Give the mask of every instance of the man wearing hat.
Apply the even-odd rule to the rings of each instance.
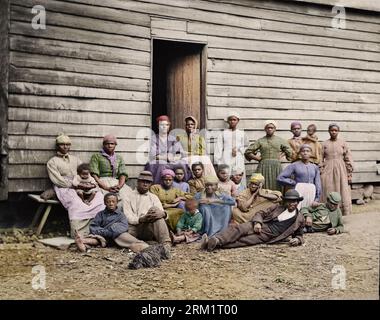
[[[262,174],[258,173],[254,173],[250,178],[248,188],[241,192],[236,199],[237,203],[237,207],[233,208],[233,218],[235,222],[240,223],[244,223],[251,220],[255,215],[258,211],[266,209],[276,203],[280,202],[282,198],[282,192],[263,189],[264,182],[265,180]]]
[[[245,223],[237,225],[231,225],[225,230],[208,239],[206,235],[202,238],[201,249],[205,249],[211,251],[217,248],[234,248],[266,243],[271,244],[283,241],[290,236],[293,238],[289,241],[290,246],[295,246],[303,244],[303,229],[305,222],[303,215],[299,213],[297,207],[299,202],[303,199],[296,190],[292,189],[287,191],[283,198],[284,202],[282,205],[276,204],[264,210],[258,211],[251,220]]]
[[[151,240],[170,245],[171,241],[168,228],[166,222],[167,216],[158,197],[150,192],[149,189],[153,182],[153,176],[151,172],[147,171],[142,171],[138,178],[136,189],[130,192],[127,198],[123,199],[123,210],[128,220],[129,227],[128,231],[132,236],[145,241],[151,241]]]
[[[341,195],[337,192],[328,193],[327,202],[316,207],[305,207],[300,210],[301,214],[303,214],[306,220],[306,232],[313,232],[326,231],[330,235],[338,234],[342,233],[344,229],[342,217],[342,213],[339,207],[341,200]]]

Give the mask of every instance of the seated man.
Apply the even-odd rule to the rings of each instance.
[[[151,172],[147,171],[142,171],[138,178],[136,190],[131,191],[127,198],[123,199],[123,210],[128,220],[129,228],[128,232],[133,236],[144,241],[156,241],[165,244],[171,244],[171,240],[166,222],[168,217],[158,197],[150,192],[149,189],[153,182],[153,176]]]
[[[341,210],[339,209],[339,205],[341,201],[341,195],[337,192],[330,192],[327,198],[327,202],[316,207],[306,207],[302,208],[300,212],[304,215],[305,219],[306,228],[305,232],[323,231],[327,231],[327,234],[330,235],[338,234],[342,233],[344,229]]]
[[[251,177],[249,181],[248,188],[241,192],[236,199],[237,203],[237,207],[233,208],[232,215],[233,213],[233,220],[238,223],[243,223],[251,220],[258,211],[267,209],[275,203],[280,202],[282,194],[278,191],[274,191],[263,189],[264,181],[264,177],[259,173],[254,173]]]
[[[299,213],[297,207],[299,202],[303,199],[296,190],[288,190],[283,197],[284,205],[275,204],[268,208],[257,212],[251,221],[237,225],[231,225],[223,231],[208,239],[205,234],[202,238],[201,249],[206,249],[211,251],[217,248],[234,248],[266,243],[270,244],[285,240],[291,235],[290,245],[295,246],[303,244],[303,229],[305,221],[303,215]]]
[[[118,246],[128,248],[135,252],[138,252],[150,246],[144,242],[137,239],[128,233],[128,224],[127,219],[123,213],[117,209],[118,197],[116,193],[107,193],[104,197],[104,201],[106,208],[97,214],[90,224],[90,234],[83,238],[76,230],[75,239],[77,246],[80,251],[85,252],[90,247],[100,245],[104,247],[109,243],[115,242]]]

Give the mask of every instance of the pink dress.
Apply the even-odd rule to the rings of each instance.
[[[348,181],[348,177],[352,175],[353,169],[353,162],[351,152],[345,141],[338,139],[336,140],[327,140],[322,144],[323,156],[323,161],[321,167],[322,196],[322,202],[326,202],[328,194],[331,192],[338,192],[341,194],[342,200],[341,206],[343,215],[347,215],[352,212],[351,195],[351,190]]]

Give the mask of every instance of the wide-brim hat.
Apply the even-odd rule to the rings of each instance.
[[[143,171],[139,174],[138,179],[139,180],[152,182],[154,181],[152,173],[149,171]]]
[[[291,200],[302,201],[304,198],[294,189],[290,189],[292,190],[288,190],[283,197],[283,200]]]

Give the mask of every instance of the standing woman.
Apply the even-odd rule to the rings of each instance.
[[[344,140],[338,138],[338,136],[340,129],[338,125],[332,122],[329,126],[330,139],[322,143],[323,153],[323,161],[321,165],[321,177],[323,192],[321,202],[325,203],[330,192],[339,192],[342,197],[342,211],[343,215],[347,215],[352,212],[351,195],[351,191],[349,183],[352,181],[353,163],[351,152],[347,144]]]
[[[277,180],[277,176],[281,173],[282,169],[280,160],[283,153],[290,162],[292,155],[292,150],[287,141],[279,137],[274,134],[278,124],[272,120],[268,120],[265,125],[266,136],[259,139],[248,147],[245,153],[245,156],[248,161],[255,160],[259,162],[256,173],[261,173],[265,179],[265,189],[281,191],[281,187]],[[256,155],[259,151],[261,155]]]
[[[171,124],[170,118],[166,115],[162,115],[155,120],[158,122],[159,133],[151,137],[149,157],[149,162],[145,166],[144,170],[152,172],[154,184],[159,184],[161,181],[161,176],[162,170],[167,169],[174,170],[176,166],[181,165],[185,168],[185,181],[191,178],[191,171],[181,158],[185,155],[180,143],[177,141],[175,136],[169,133]]]
[[[298,208],[307,207],[318,204],[319,203],[322,191],[321,185],[320,172],[318,166],[310,161],[312,149],[310,145],[304,144],[300,147],[299,153],[301,160],[294,162],[286,167],[280,174],[277,179],[279,183],[290,187],[298,191],[303,198],[303,200],[299,203]]]
[[[206,154],[206,145],[205,140],[197,131],[198,123],[194,116],[189,116],[185,118],[185,129],[186,133],[181,135],[177,135],[177,141],[179,141],[187,157],[182,160],[187,162],[190,168],[194,163],[199,162],[203,163],[206,176],[211,175],[216,176],[216,172],[210,159]]]
[[[55,193],[62,204],[68,212],[70,223],[71,235],[74,239],[76,230],[81,236],[87,236],[89,233],[89,227],[91,219],[95,217],[97,213],[105,209],[105,207],[102,193],[97,191],[92,201],[86,204],[77,195],[76,189],[86,190],[90,187],[80,184],[74,188],[72,184],[72,180],[77,173],[77,167],[83,162],[75,156],[69,154],[71,145],[71,141],[68,136],[61,134],[56,139],[57,154],[47,162],[47,169],[49,177],[54,186]]]
[[[240,120],[240,116],[236,113],[232,113],[225,119],[228,124],[228,129],[225,129],[218,138],[215,147],[215,153],[214,155],[216,164],[220,165],[225,164],[229,165],[230,169],[230,174],[234,171],[239,170],[243,170],[243,176],[241,184],[242,184],[243,188],[246,188],[245,161],[244,156],[245,148],[247,144],[245,138],[244,131],[237,129],[238,124]]]

